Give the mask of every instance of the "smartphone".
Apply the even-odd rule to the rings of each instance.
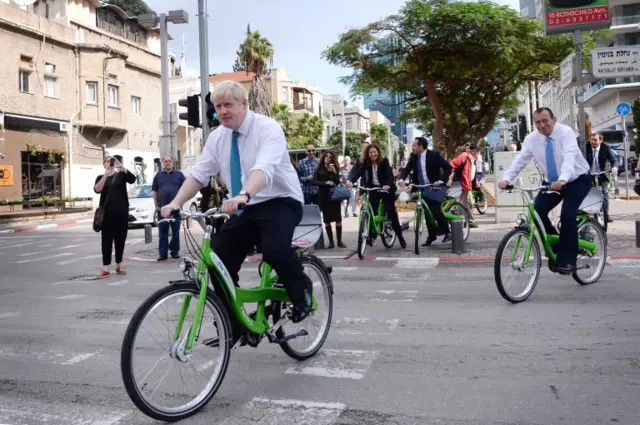
[[[114,167],[115,163],[115,158],[111,158],[110,161],[110,166],[113,167]]]

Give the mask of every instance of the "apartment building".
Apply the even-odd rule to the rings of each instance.
[[[13,179],[0,185],[0,200],[32,199],[44,196],[94,196],[93,183],[98,175],[104,171],[102,164],[105,155],[122,154],[126,166],[135,173],[139,183],[149,183],[159,166],[158,149],[161,109],[160,43],[158,30],[145,30],[117,6],[103,5],[97,0],[56,0],[36,1],[27,7],[18,8],[8,0],[0,0],[0,55],[4,60],[0,75],[4,83],[0,87],[0,150],[4,156],[0,162],[13,171]]]

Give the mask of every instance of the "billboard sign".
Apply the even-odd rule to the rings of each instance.
[[[561,88],[565,89],[572,85],[576,80],[575,65],[575,55],[571,54],[565,58],[562,62],[560,66],[560,84]]]
[[[544,12],[545,24],[545,34],[552,34],[569,33],[579,30],[593,30],[609,28],[611,22],[609,8],[609,0],[542,0],[545,8]]]
[[[593,75],[598,78],[632,77],[640,75],[640,46],[617,46],[615,47],[599,48],[593,49],[591,54],[592,68]]]

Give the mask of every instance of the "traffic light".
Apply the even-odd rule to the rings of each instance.
[[[189,126],[196,127],[201,127],[200,119],[199,96],[197,95],[193,95],[188,97],[185,99],[179,99],[178,105],[187,108],[187,113],[179,113],[179,119],[187,121]]]
[[[220,125],[215,107],[212,103],[210,99],[211,94],[210,92],[206,95],[205,100],[207,105],[207,109],[206,116],[208,120],[210,128],[211,127],[216,127]]]

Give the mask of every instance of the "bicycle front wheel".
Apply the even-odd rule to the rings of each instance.
[[[182,350],[193,322],[200,290],[195,283],[163,287],[150,296],[136,311],[126,331],[121,352],[121,373],[125,388],[133,403],[144,413],[152,418],[163,421],[177,421],[193,415],[209,402],[222,383],[229,363],[231,344],[231,330],[229,318],[221,301],[212,291],[208,292],[202,317],[191,352],[187,354]],[[175,339],[174,335],[180,317],[184,317],[180,333]]]
[[[415,220],[414,224],[415,228],[415,233],[414,250],[415,254],[419,254],[420,250],[420,238],[422,227],[423,213],[422,208],[418,207],[415,214]]]
[[[368,212],[364,209],[362,209],[361,213],[358,233],[357,246],[358,255],[359,259],[363,259],[366,248],[367,240],[368,235],[369,237],[368,220]]]
[[[479,191],[482,195],[483,201],[480,200],[481,197],[478,194],[478,199],[475,204],[476,208],[478,212],[479,213],[483,215],[486,213],[488,206],[488,198],[486,192],[483,188],[480,188]]]
[[[577,269],[571,276],[581,285],[587,285],[596,282],[601,276],[605,268],[607,257],[607,238],[605,231],[599,223],[593,219],[588,219],[578,230],[578,237],[580,239],[594,243],[596,247],[596,251],[593,256],[584,250],[579,248],[576,265]]]
[[[524,301],[532,294],[539,279],[542,263],[541,250],[538,241],[534,236],[528,260],[525,264],[525,255],[530,233],[528,229],[524,228],[516,228],[509,232],[499,244],[496,255],[494,265],[494,275],[498,291],[504,299],[512,303],[516,303]],[[525,280],[523,284],[513,284],[507,281],[510,272],[520,273],[524,274]],[[510,246],[512,242],[514,246]]]

